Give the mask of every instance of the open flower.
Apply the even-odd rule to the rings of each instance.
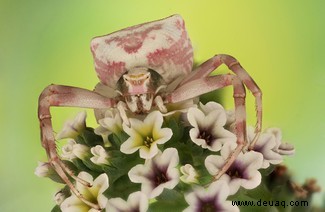
[[[263,159],[262,154],[257,152],[252,151],[244,153],[241,152],[229,168],[225,174],[221,176],[220,180],[223,180],[227,182],[229,186],[231,195],[236,193],[241,186],[247,189],[252,189],[256,187],[260,184],[261,180],[261,175],[258,169],[260,169],[262,165]],[[235,149],[236,145],[232,143],[226,143],[221,150],[221,155],[211,155],[207,157],[205,161],[205,165],[208,171],[212,175],[216,175],[222,168],[227,160],[229,156],[233,151]]]
[[[192,165],[188,164],[185,165],[181,167],[180,168],[181,173],[184,174],[180,177],[180,181],[181,180],[186,183],[198,183],[198,178],[197,180],[198,174],[195,170]]]
[[[148,208],[149,205],[148,198],[144,193],[140,192],[133,192],[135,193],[131,193],[126,201],[120,198],[113,198],[109,200],[106,209],[106,211],[113,212],[130,211],[133,211],[146,212]]]
[[[231,202],[226,200],[229,194],[229,188],[226,182],[224,181],[217,181],[211,184],[210,184],[208,188],[206,189],[202,187],[198,187],[194,188],[194,191],[185,195],[185,199],[186,201],[189,205],[190,206],[183,211],[185,212],[189,212],[212,211],[224,211],[239,212],[239,208],[237,206],[233,206]]]
[[[259,137],[254,146],[254,151],[259,152],[263,155],[263,163],[261,168],[268,168],[270,164],[278,164],[282,162],[283,161],[283,157],[279,154],[273,150],[276,146],[275,137],[273,134],[269,133],[262,133]],[[247,130],[247,134],[248,142],[249,143],[253,140],[255,136],[254,129],[253,127],[249,127]]]
[[[90,150],[93,155],[94,156],[89,159],[95,164],[100,165],[106,164],[107,166],[109,163],[108,159],[109,157],[108,153],[105,150],[102,146],[98,145],[95,145],[97,146],[91,148]]]
[[[56,135],[56,139],[72,138],[76,138],[76,136],[86,128],[86,124],[85,119],[86,121],[86,115],[87,115],[85,111],[81,111],[83,112],[79,112],[73,120],[69,120],[65,122],[63,127],[61,131]]]
[[[126,133],[130,136],[121,146],[121,152],[127,154],[131,154],[139,149],[140,157],[145,159],[149,159],[153,157],[158,153],[158,149],[157,144],[162,144],[166,142],[171,138],[172,134],[172,130],[168,128],[161,128],[163,123],[163,117],[161,113],[157,111],[153,111],[142,121],[132,118],[129,119],[131,126],[130,128],[123,123],[123,128]]]
[[[76,158],[82,159],[82,160],[86,158],[89,154],[89,147],[85,145],[76,143],[76,141],[72,139],[70,139],[62,148],[62,150],[61,157],[66,160],[70,160],[70,161]]]
[[[291,145],[287,143],[282,143],[281,138],[282,140],[282,137],[280,129],[276,128],[269,128],[259,136],[254,146],[254,151],[259,152],[263,155],[263,163],[262,168],[268,168],[270,164],[278,164],[282,162],[283,160],[283,155],[292,155],[294,152],[294,147]],[[253,127],[249,127],[247,130],[247,135],[249,144],[254,139],[255,135]]]
[[[95,129],[94,132],[98,135],[102,136],[104,143],[106,147],[110,147],[111,145],[110,140],[109,142],[108,137],[111,133],[118,134],[122,131],[122,119],[117,109],[108,109],[105,113],[105,117],[103,118],[98,120],[98,122],[100,126]]]
[[[101,135],[107,139],[107,136],[111,133],[117,134],[121,132],[122,130],[122,119],[117,109],[108,109],[105,113],[105,117],[102,119],[98,120],[98,122],[100,126],[99,127],[95,129],[95,133]]]
[[[109,186],[109,181],[108,177],[105,173],[100,175],[94,180],[93,179],[93,178],[89,173],[85,172],[80,172],[78,176],[80,178],[92,184],[92,187],[87,187],[83,185],[77,181],[76,184],[76,188],[86,200],[98,205],[101,208],[105,208],[108,200],[103,194],[103,193]],[[60,207],[63,212],[68,212],[75,211],[82,212],[87,211],[92,212],[97,211],[89,206],[83,202],[76,196],[73,193],[71,196],[67,198],[61,203]]]
[[[203,148],[206,148],[212,151],[219,151],[224,143],[229,142],[235,143],[237,137],[232,133],[224,128],[227,121],[227,117],[226,113],[223,108],[219,104],[210,102],[205,105],[201,104],[200,106],[201,110],[197,108],[190,108],[187,115],[188,122],[194,127],[190,131],[190,136],[192,141]]]
[[[137,183],[141,183],[141,191],[146,194],[149,198],[153,198],[158,196],[162,193],[164,188],[173,189],[179,182],[179,172],[177,166],[179,162],[179,158],[177,150],[174,148],[168,148],[162,153],[158,153],[155,157],[150,160],[146,160],[144,165],[140,164],[134,167],[129,171],[128,175],[131,181]]]

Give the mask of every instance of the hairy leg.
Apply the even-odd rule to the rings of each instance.
[[[216,55],[216,56],[203,63],[197,68],[181,82],[174,92],[173,92],[166,97],[166,102],[177,102],[192,98],[200,95],[233,84],[234,89],[235,112],[236,122],[237,147],[229,157],[221,170],[215,177],[215,179],[219,179],[227,170],[246,145],[247,141],[246,136],[246,117],[245,98],[246,94],[244,85],[251,91],[255,98],[257,122],[255,129],[256,135],[248,149],[252,149],[260,133],[262,126],[262,93],[261,91],[255,82],[250,76],[242,67],[236,59],[228,55]],[[222,75],[210,76],[211,72],[220,66],[222,64],[227,65],[229,69],[237,75]]]
[[[182,88],[190,87],[194,87],[198,90],[194,93],[189,94],[194,97],[199,95],[203,94],[201,91],[201,87],[196,86],[195,82],[198,80],[198,82],[203,81],[199,79],[206,79],[207,87],[219,88],[219,85],[222,85],[222,82],[216,82],[217,86],[212,83],[214,82],[208,83],[210,78],[213,78],[213,76],[209,76],[211,73],[213,71],[221,65],[224,64],[231,70],[248,89],[250,91],[251,91],[255,98],[256,116],[257,119],[255,128],[255,132],[258,133],[262,130],[262,92],[261,90],[253,79],[235,58],[229,55],[220,54],[211,58],[202,64],[198,67],[187,77],[182,81],[176,90],[182,90],[182,92],[186,92],[186,90]],[[185,100],[186,96],[180,97],[185,99],[182,100]]]
[[[70,180],[69,176],[80,182],[86,186],[91,186],[89,183],[75,176],[72,171],[67,168],[65,164],[61,161],[57,153],[56,148],[55,139],[53,133],[51,118],[50,107],[55,106],[79,107],[88,108],[109,108],[114,106],[113,100],[102,96],[94,92],[84,89],[74,87],[58,85],[50,85],[44,89],[39,98],[38,117],[40,122],[42,146],[45,148],[50,163],[53,167],[57,173],[62,179],[70,188],[73,193],[83,201],[90,206],[97,209],[100,209],[99,206],[86,200],[74,186]]]

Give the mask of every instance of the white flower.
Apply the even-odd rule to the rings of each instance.
[[[79,112],[73,120],[69,120],[65,122],[63,127],[61,131],[56,135],[56,138],[57,140],[67,138],[76,138],[76,136],[86,128],[86,124],[85,119],[86,121],[86,115],[87,115],[85,111],[81,111],[83,112]]]
[[[224,128],[227,121],[227,117],[226,113],[222,107],[222,106],[216,103],[210,102],[205,105],[201,104],[200,105],[201,110],[197,108],[190,108],[187,114],[188,122],[194,127],[190,131],[190,136],[192,141],[203,148],[206,148],[212,151],[219,151],[224,143],[229,142],[235,143],[237,137],[232,133]]]
[[[168,148],[162,153],[158,153],[155,157],[150,160],[146,160],[144,165],[140,164],[134,167],[129,171],[128,175],[131,181],[137,183],[141,183],[141,191],[146,194],[149,198],[153,198],[158,196],[162,193],[164,188],[173,189],[179,182],[179,172],[177,166],[179,162],[179,158],[177,150],[174,148]]]
[[[81,144],[75,144],[73,147],[73,154],[80,159],[83,160],[89,155],[89,147],[85,145]]]
[[[229,194],[229,188],[226,182],[224,181],[217,181],[211,184],[210,184],[208,188],[206,189],[202,187],[198,187],[194,188],[194,191],[190,193],[185,195],[185,199],[186,201],[189,205],[190,206],[183,211],[185,212],[206,211],[210,211],[239,212],[239,208],[237,206],[233,206],[231,202],[226,200]]]
[[[108,109],[105,113],[105,117],[101,119],[98,120],[98,122],[100,126],[95,129],[94,131],[97,135],[101,135],[104,141],[106,147],[110,147],[111,145],[110,140],[109,142],[108,137],[111,133],[118,134],[122,131],[122,119],[117,109]]]
[[[259,136],[254,146],[254,151],[259,152],[263,155],[263,163],[262,168],[268,168],[270,164],[278,164],[282,162],[283,160],[283,155],[290,155],[294,154],[294,147],[291,145],[286,143],[282,143],[281,138],[282,140],[282,135],[280,129],[276,128],[269,128],[263,133]],[[255,135],[253,127],[249,127],[247,130],[248,143],[252,142],[253,138],[254,140]]]
[[[86,158],[89,154],[89,147],[85,145],[76,143],[76,141],[72,139],[71,139],[69,140],[68,140],[67,144],[62,147],[62,151],[61,155],[62,159],[68,160],[70,161],[76,158],[82,159],[82,160]]]
[[[89,159],[95,164],[100,165],[106,164],[107,166],[109,163],[108,159],[109,157],[108,153],[105,150],[101,145],[96,145],[96,146],[91,148],[90,150],[91,152],[94,156]]]
[[[148,208],[149,205],[148,198],[144,193],[140,192],[133,192],[135,193],[131,193],[126,201],[120,198],[113,198],[109,200],[106,209],[106,211],[113,212],[120,212],[133,211],[146,212]]]
[[[39,177],[45,177],[49,178],[54,181],[56,182],[63,183],[62,179],[57,173],[49,162],[38,162],[38,166],[36,168],[34,172],[35,175]]]
[[[47,162],[40,162],[39,160],[38,165],[35,170],[34,174],[39,177],[49,177],[52,173],[53,175],[53,169],[51,165]]]
[[[195,169],[194,169],[192,165],[188,164],[187,164],[181,167],[180,168],[181,173],[184,174],[180,177],[180,181],[181,180],[186,183],[198,183],[198,178],[197,180],[198,174]]]
[[[139,149],[140,157],[145,159],[149,159],[153,157],[158,153],[158,149],[157,144],[163,144],[169,140],[172,136],[172,130],[168,128],[161,128],[163,123],[163,117],[161,113],[157,111],[153,111],[142,121],[132,118],[129,119],[131,126],[130,128],[123,123],[123,128],[126,133],[130,136],[121,146],[121,152],[127,154],[131,154]]]
[[[122,130],[122,119],[117,109],[110,109],[105,112],[105,118],[98,120],[98,122],[100,125],[100,127],[94,130],[96,131],[94,132],[98,131],[102,132],[106,130],[108,132],[112,132],[116,134],[120,133]]]
[[[274,135],[275,137],[276,146],[275,146],[273,150],[281,155],[293,155],[295,152],[294,146],[288,143],[283,143],[282,140],[282,133],[280,129],[278,128],[270,128],[266,130],[266,133],[270,133]]]
[[[177,103],[166,104],[165,106],[166,106],[168,112],[163,114],[163,116],[170,116],[176,114],[185,113],[187,112],[189,108],[193,107],[197,107],[197,104],[194,104],[194,100],[193,99],[189,99],[189,100],[182,101]]]
[[[200,108],[204,113],[205,114],[209,114],[209,113],[217,110],[221,110],[225,111],[224,110],[223,106],[215,102],[211,101],[212,102],[207,102],[205,105],[200,102],[199,104]]]
[[[100,175],[94,180],[93,179],[93,178],[89,173],[85,172],[80,172],[78,176],[80,178],[92,184],[92,187],[87,187],[83,185],[77,181],[76,184],[76,188],[86,200],[98,205],[101,208],[105,208],[107,204],[108,199],[103,195],[103,193],[109,186],[109,181],[108,177],[105,173]],[[84,203],[78,197],[73,194],[71,196],[67,198],[61,203],[60,207],[62,211],[63,212],[78,212],[91,211],[89,212],[97,211]]]
[[[73,154],[73,148],[75,144],[76,146],[76,141],[72,139],[70,139],[69,141],[68,139],[67,145],[66,143],[63,147],[62,145],[62,151],[61,155],[62,159],[69,160],[71,161],[72,160],[76,158],[76,156],[77,155]]]
[[[269,133],[262,133],[259,137],[257,141],[254,146],[254,151],[259,152],[263,155],[263,163],[261,168],[268,168],[270,164],[278,164],[282,162],[283,161],[283,157],[279,154],[273,150],[275,148],[276,144],[275,137],[273,134]],[[254,129],[253,127],[249,127],[247,130],[247,134],[248,142],[249,143],[253,140],[255,136]]]
[[[256,187],[260,184],[261,180],[261,175],[258,169],[262,167],[263,158],[262,154],[257,152],[252,151],[244,153],[241,152],[226,172],[227,173],[223,174],[219,180],[223,180],[227,182],[229,186],[230,190],[230,195],[235,194],[241,186],[247,189],[252,189]],[[236,145],[232,143],[226,143],[221,150],[221,155],[211,155],[207,157],[205,161],[205,165],[208,171],[212,175],[216,175],[222,168],[230,154],[232,154],[233,150],[235,149]]]
[[[94,131],[95,134],[102,136],[105,147],[109,147],[111,146],[111,142],[108,140],[108,136],[112,133],[110,131],[105,128],[101,126],[100,126],[94,129]]]

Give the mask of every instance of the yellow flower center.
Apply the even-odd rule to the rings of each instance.
[[[149,148],[151,147],[151,145],[154,141],[155,140],[151,137],[147,136],[145,140],[144,138],[144,145]]]

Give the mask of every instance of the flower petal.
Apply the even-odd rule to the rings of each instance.
[[[106,211],[112,212],[116,212],[127,211],[129,210],[129,208],[126,201],[120,198],[111,198],[108,202],[106,209]]]
[[[193,127],[197,128],[199,127],[201,123],[198,123],[198,120],[203,122],[203,121],[205,117],[204,113],[200,110],[197,108],[191,108],[188,110],[187,117],[189,122]]]
[[[208,171],[211,175],[216,175],[220,170],[223,165],[224,165],[225,161],[223,157],[218,155],[210,155],[206,157],[205,162],[205,166]]]
[[[146,160],[144,165],[139,164],[134,167],[129,171],[128,175],[131,181],[137,183],[141,183],[141,191],[147,195],[151,198],[153,198],[161,194],[164,188],[172,189],[178,184],[179,180],[179,173],[177,168],[179,160],[178,153],[175,148],[167,148],[163,153],[159,152],[156,156],[149,160]]]
[[[80,132],[86,128],[86,121],[85,123],[86,117],[87,115],[85,111],[81,111],[83,112],[79,112],[73,120],[69,120],[65,122],[63,127],[61,131],[56,135],[56,139],[58,140],[66,138],[75,138]]]
[[[151,144],[150,148],[146,147],[147,146],[142,146],[139,151],[140,157],[144,159],[150,159],[154,157],[158,152],[159,150],[156,144],[154,143],[152,144]]]
[[[209,186],[206,190],[202,187],[194,187],[194,191],[185,195],[185,199],[186,201],[189,205],[189,207],[184,210],[184,212],[201,211],[203,211],[204,205],[209,204],[210,207],[213,207],[214,211],[232,211],[236,212],[240,210],[237,206],[233,206],[230,201],[226,200],[228,196],[229,192],[229,187],[228,187],[226,182],[225,181],[221,181],[219,180],[209,185]]]

